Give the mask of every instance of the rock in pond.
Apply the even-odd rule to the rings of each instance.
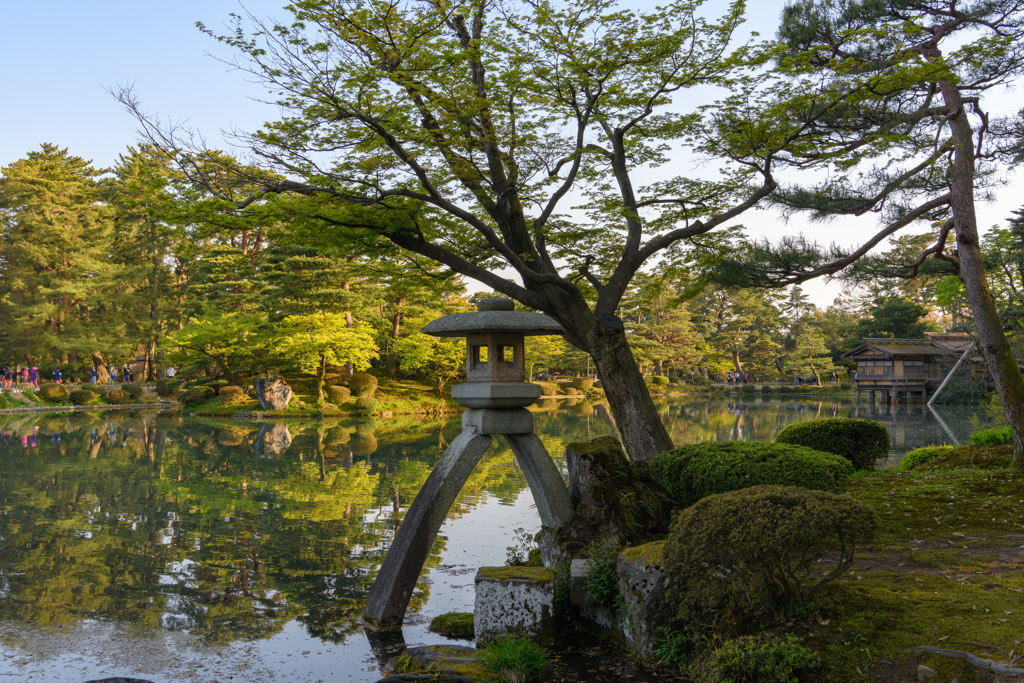
[[[510,632],[524,636],[541,643],[551,642],[555,635],[554,600],[554,570],[542,567],[483,567],[479,569],[475,578],[474,630],[478,643],[490,642]]]

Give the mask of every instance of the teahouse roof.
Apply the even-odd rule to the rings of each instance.
[[[527,336],[550,335],[559,335],[563,333],[563,329],[559,323],[543,313],[519,311],[496,311],[495,310],[450,314],[432,321],[422,328],[421,332],[429,335],[443,337],[464,337],[470,334],[506,332]]]
[[[854,358],[870,351],[892,358],[917,357],[925,356],[930,357],[948,356],[961,354],[973,342],[969,339],[947,340],[876,338],[865,338],[857,348],[843,355],[844,358]]]

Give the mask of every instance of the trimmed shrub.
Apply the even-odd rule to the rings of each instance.
[[[767,394],[771,393],[777,389],[771,385],[762,385],[761,389],[762,393],[763,394]]]
[[[355,403],[356,408],[362,415],[373,415],[377,409],[377,400],[368,396],[360,396]]]
[[[129,397],[127,393],[121,390],[110,390],[106,396],[106,403],[113,405],[120,405],[127,404],[129,400]]]
[[[977,446],[993,446],[1008,443],[1013,443],[1013,437],[1011,428],[1008,426],[1002,428],[985,430],[978,432],[972,433],[970,437],[973,444]]]
[[[174,384],[175,380],[166,378],[162,378],[155,381],[155,389],[158,395],[167,397],[174,394],[176,386],[180,384],[180,381]]]
[[[776,443],[794,444],[840,455],[851,461],[856,469],[872,469],[878,459],[887,456],[890,446],[890,437],[884,426],[877,422],[860,419],[838,418],[825,418],[790,425],[781,431],[775,438]]]
[[[669,378],[669,385],[674,386],[679,385],[682,383],[679,377],[674,377],[674,376]]]
[[[189,389],[181,396],[180,400],[183,405],[194,405],[206,402],[214,397],[214,388],[207,386],[206,385],[195,386]]]
[[[757,636],[745,636],[725,641],[711,652],[700,672],[699,683],[718,683],[724,681],[735,683],[790,683],[796,681],[795,671],[820,667],[820,656],[802,645],[800,640],[794,633],[780,637],[769,633]]]
[[[327,387],[326,393],[329,401],[336,405],[340,405],[348,401],[351,396],[351,391],[345,387],[335,385]]]
[[[555,396],[557,393],[557,385],[550,383],[539,383],[541,390],[542,396]]]
[[[651,383],[656,385],[663,386],[669,384],[669,377],[661,375],[656,375],[651,378]]]
[[[747,393],[754,393],[756,390],[756,386],[753,384],[747,383],[749,384],[743,384],[740,388],[742,392]]]
[[[54,402],[64,402],[68,400],[68,392],[64,385],[51,383],[41,385],[38,391],[39,396],[47,401]]]
[[[218,394],[224,404],[228,405],[232,404],[246,402],[246,397],[244,391],[240,386],[227,385],[222,387],[218,390]]]
[[[132,383],[126,383],[121,385],[121,390],[130,396],[134,400],[140,400],[143,394],[143,388],[140,384]]]
[[[72,403],[76,405],[83,405],[88,403],[95,399],[96,395],[90,391],[82,389],[77,389],[70,392],[68,396]]]
[[[208,381],[202,382],[202,385],[209,387],[213,390],[215,395],[219,392],[219,389],[230,384],[229,380],[221,379],[214,379]]]
[[[563,389],[564,395],[571,396],[575,396],[581,394],[580,390],[573,386],[568,386]]]
[[[348,384],[352,393],[361,398],[368,398],[372,397],[378,385],[377,378],[369,373],[354,373]]]
[[[586,392],[593,388],[594,380],[589,378],[575,378],[572,382],[572,386],[581,391],[582,392]]]
[[[908,471],[943,454],[953,450],[954,446],[929,446],[912,450],[906,453],[896,469],[899,471]]]
[[[678,606],[677,619],[685,633],[695,635],[727,629],[737,633],[763,629],[778,617],[813,600],[819,590],[853,566],[856,543],[871,540],[877,532],[878,520],[872,508],[850,496],[794,487],[763,486],[706,497],[678,514],[665,547],[665,570],[669,583],[666,600]],[[818,560],[826,556],[835,558],[831,569],[823,572]]]
[[[855,468],[843,457],[800,446],[767,442],[722,441],[700,443],[682,447],[661,454],[649,462],[650,473],[667,489],[676,505],[686,507],[707,496],[754,486],[774,485],[779,486],[795,486],[824,491],[836,491],[842,488]]]

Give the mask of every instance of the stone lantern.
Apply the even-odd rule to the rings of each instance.
[[[452,387],[452,398],[466,409],[462,417],[463,430],[439,460],[408,511],[379,570],[362,614],[365,626],[379,630],[399,628],[434,539],[459,491],[492,441],[492,435],[501,435],[510,445],[529,484],[544,528],[553,530],[570,521],[574,510],[560,473],[533,429],[533,414],[526,410],[540,395],[540,386],[525,381],[525,336],[562,334],[562,328],[556,321],[541,313],[517,312],[511,299],[483,299],[476,312],[452,314],[433,321],[421,329],[426,334],[444,337],[466,337],[467,354],[466,365],[467,382]]]

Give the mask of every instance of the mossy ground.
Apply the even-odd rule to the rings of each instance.
[[[543,567],[523,566],[502,566],[500,567],[483,567],[479,569],[479,577],[495,580],[511,580],[515,579],[548,583],[553,582],[555,578],[555,570]]]
[[[941,456],[910,472],[871,472],[852,479],[846,492],[875,506],[881,522],[878,541],[860,551],[853,573],[834,583],[811,615],[786,625],[782,630],[803,636],[807,645],[822,652],[823,667],[806,679],[816,681],[916,681],[916,667],[922,663],[939,672],[940,682],[959,678],[961,683],[1001,680],[959,659],[913,652],[913,648],[924,645],[965,651],[1006,666],[1024,651],[1024,481],[1005,467],[1013,449],[962,447]],[[1021,669],[1023,659],[1012,666]]]

